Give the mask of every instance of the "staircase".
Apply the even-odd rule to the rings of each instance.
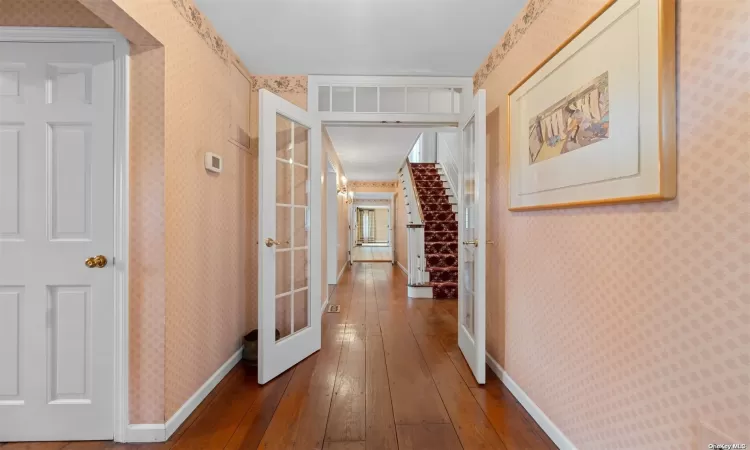
[[[424,239],[425,269],[429,274],[429,284],[432,288],[434,298],[458,298],[458,230],[456,198],[451,194],[451,190],[438,164],[430,163],[410,163],[413,175],[416,193],[424,216]]]

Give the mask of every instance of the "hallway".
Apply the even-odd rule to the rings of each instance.
[[[368,245],[364,246],[355,246],[352,250],[352,262],[366,262],[389,261],[391,260],[391,255],[392,249],[390,245],[379,246],[377,245]]]
[[[326,449],[330,450],[389,449],[552,449],[556,447],[489,369],[486,386],[478,387],[456,344],[457,301],[451,300],[407,299],[406,294],[406,277],[398,268],[386,263],[356,264],[343,275],[331,299],[331,304],[341,304],[341,313],[326,313],[323,318],[323,349],[266,385],[258,386],[254,373],[242,362],[235,367],[167,442],[158,444],[120,445],[109,442],[14,444],[0,445],[1,450],[189,449]]]

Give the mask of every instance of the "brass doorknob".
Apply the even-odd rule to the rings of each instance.
[[[473,246],[477,247],[479,242],[477,240],[473,240],[471,241],[463,241],[463,244],[466,245],[475,245]]]
[[[88,268],[104,268],[108,262],[106,257],[102,255],[97,255],[97,256],[86,259],[85,264]]]
[[[264,242],[267,247],[271,247],[275,245],[281,245],[281,242],[279,242],[271,238],[266,238]]]

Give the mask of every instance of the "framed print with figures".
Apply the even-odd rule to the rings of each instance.
[[[676,195],[675,0],[610,0],[574,34],[508,93],[508,155],[509,209],[513,211],[673,199]]]

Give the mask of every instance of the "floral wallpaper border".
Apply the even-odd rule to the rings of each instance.
[[[261,89],[265,89],[277,94],[291,93],[298,94],[307,94],[308,90],[308,78],[306,75],[280,76],[268,75],[266,76],[253,76],[253,83],[252,90],[257,91]]]
[[[229,62],[235,59],[232,51],[228,45],[219,35],[204,15],[191,0],[172,0],[173,5],[184,19],[190,24],[212,50],[225,62]]]
[[[538,18],[551,2],[553,0],[529,0],[522,13],[509,28],[500,41],[493,49],[473,77],[473,86],[475,91],[480,88],[486,79],[510,51],[521,39],[532,24]]]
[[[394,188],[398,187],[398,181],[386,181],[382,182],[374,181],[352,181],[351,184],[351,188]]]

